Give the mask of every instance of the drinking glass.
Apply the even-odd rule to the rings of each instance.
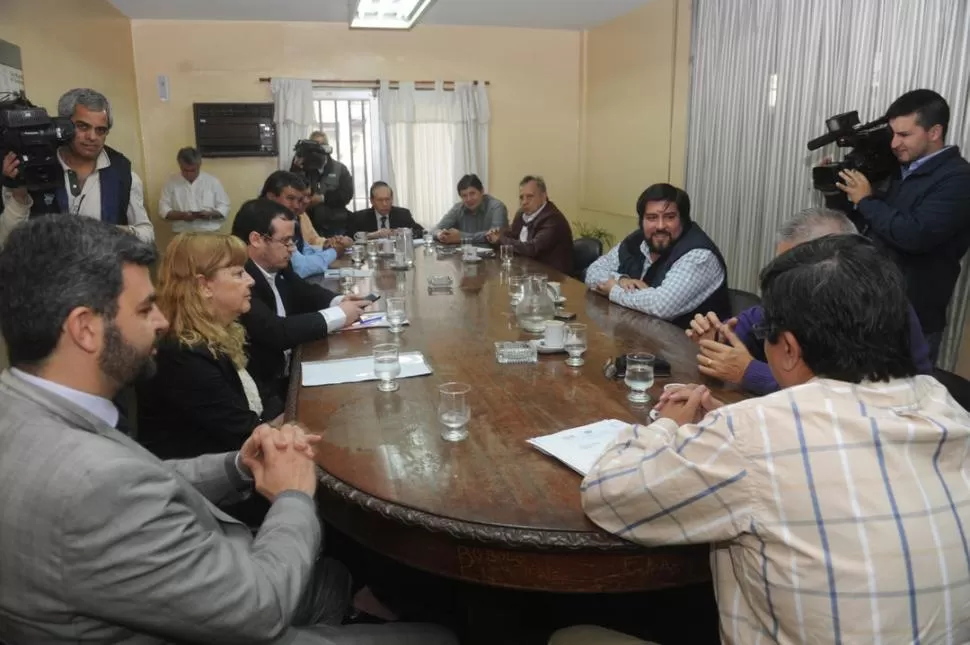
[[[387,319],[390,324],[389,332],[397,334],[403,331],[403,324],[407,317],[406,306],[406,298],[395,296],[387,298]]]
[[[520,303],[524,296],[524,289],[525,277],[520,275],[510,275],[508,279],[508,291],[510,298],[510,302],[513,309]]]
[[[585,362],[582,356],[587,349],[587,325],[580,323],[571,323],[566,325],[564,347],[569,356],[565,363],[572,367],[581,367]]]
[[[365,247],[363,244],[355,244],[351,249],[351,257],[354,267],[359,268],[364,263]]]
[[[375,373],[380,379],[378,389],[383,392],[392,392],[398,390],[399,385],[395,379],[399,375],[401,371],[399,359],[399,346],[393,343],[376,345],[373,350],[374,360],[374,367]]]
[[[445,427],[441,435],[444,440],[454,442],[461,441],[467,438],[468,434],[466,426],[470,418],[470,411],[468,399],[468,394],[471,389],[471,385],[455,382],[444,383],[439,387],[440,401],[439,399],[438,413],[439,419]]]
[[[424,244],[427,249],[433,247],[434,239],[433,234],[431,230],[425,229],[422,237],[423,237]]]
[[[355,283],[355,270],[351,268],[342,268],[340,271],[340,285],[343,296],[352,294]]]
[[[627,355],[626,360],[627,364],[626,369],[625,383],[631,390],[627,398],[631,401],[637,403],[646,403],[651,400],[646,391],[654,384],[654,368],[655,356],[648,353],[632,353]]]
[[[366,252],[368,259],[372,264],[376,261],[378,254],[378,240],[368,240],[366,243]]]
[[[475,249],[473,242],[473,238],[470,236],[462,236],[462,256],[467,257],[477,255]]]
[[[512,263],[513,255],[513,251],[514,247],[511,245],[500,245],[500,257],[502,265],[506,267],[510,266]]]

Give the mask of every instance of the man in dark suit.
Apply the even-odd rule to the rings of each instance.
[[[251,309],[239,319],[247,331],[250,373],[256,382],[285,398],[291,350],[301,344],[317,340],[359,319],[361,311],[371,303],[356,296],[339,296],[331,291],[302,279],[290,268],[290,257],[294,250],[295,223],[292,213],[287,208],[266,198],[245,202],[234,220],[232,233],[246,243],[249,255],[246,270],[254,280]]]
[[[370,200],[373,207],[356,212],[352,215],[348,224],[348,235],[352,237],[359,232],[366,232],[368,239],[385,238],[389,236],[393,230],[403,228],[411,228],[416,239],[424,234],[424,228],[415,221],[410,211],[404,208],[393,206],[393,191],[387,183],[382,181],[377,181],[370,187]]]

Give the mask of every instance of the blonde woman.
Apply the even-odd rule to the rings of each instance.
[[[282,411],[282,401],[260,390],[246,369],[245,332],[237,317],[249,311],[253,280],[243,268],[248,258],[245,245],[238,239],[229,235],[184,233],[175,237],[168,247],[159,269],[158,305],[170,323],[169,330],[159,344],[157,357],[158,375],[137,387],[138,440],[161,458],[181,458],[238,449],[257,425],[267,421],[278,421]]]

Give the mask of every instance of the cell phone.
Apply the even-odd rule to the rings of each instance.
[[[572,312],[563,311],[559,311],[554,314],[554,319],[562,321],[571,321],[576,319],[576,314]]]
[[[371,293],[363,297],[364,300],[368,300],[373,303],[380,299],[382,295],[375,293]]]

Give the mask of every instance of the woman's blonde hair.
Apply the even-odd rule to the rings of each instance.
[[[201,233],[180,233],[168,245],[159,269],[159,287],[157,304],[170,323],[167,336],[187,346],[197,346],[204,343],[214,356],[227,355],[238,369],[243,369],[246,364],[244,327],[236,320],[227,326],[217,321],[206,307],[201,291],[198,277],[212,278],[219,269],[235,266],[244,266],[248,258],[246,247],[238,238],[228,235]]]

